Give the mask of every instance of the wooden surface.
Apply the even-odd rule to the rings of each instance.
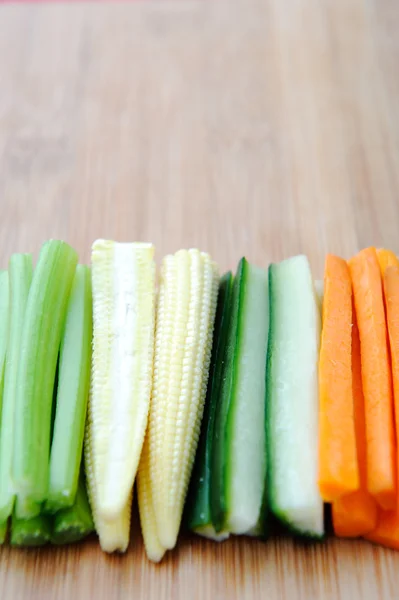
[[[310,256],[315,276],[320,278],[326,250],[348,256],[370,243],[399,250],[399,4],[394,0],[247,0],[242,5],[236,0],[184,0],[174,3],[2,6],[0,12],[0,266],[5,266],[10,251],[35,251],[47,237],[61,237],[75,246],[87,261],[92,240],[104,236],[121,240],[151,240],[157,245],[157,257],[181,247],[196,246],[211,252],[222,268],[233,267],[242,254],[261,265],[302,251]],[[221,545],[186,539],[158,568],[146,562],[136,522],[130,552],[124,557],[102,555],[95,541],[71,548],[34,551],[0,550],[0,599],[130,598],[152,600],[290,598],[390,599],[396,597],[399,583],[399,554],[364,543],[331,541],[323,545],[304,547],[289,541],[262,543],[237,538]]]

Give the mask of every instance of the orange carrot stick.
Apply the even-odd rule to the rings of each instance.
[[[387,266],[384,273],[384,291],[387,313],[387,318],[392,366],[392,375],[393,381],[396,435],[399,430],[399,266]],[[399,549],[399,503],[394,511],[379,511],[378,526],[367,536],[367,539],[380,543],[387,546]]]
[[[394,408],[396,432],[399,432],[399,260],[396,266],[386,267],[384,278],[384,290],[387,312],[387,319],[391,359],[394,396]]]
[[[365,406],[367,453],[367,489],[383,510],[393,510],[396,505],[396,447],[394,429],[393,404],[391,375],[388,351],[387,332],[380,270],[375,247],[363,250],[349,261],[360,338],[361,350],[362,378]]]
[[[396,255],[391,250],[383,249],[377,249],[377,254],[381,275],[383,279],[386,270],[388,266],[399,266],[399,261]]]
[[[377,527],[371,532],[364,536],[367,540],[395,549],[399,549],[399,506],[397,509],[392,511],[385,511],[381,510],[379,511]]]
[[[323,311],[323,323],[319,364],[319,474],[318,483],[321,496],[326,502],[332,502],[343,495],[356,491],[359,487],[359,473],[357,461],[353,405],[351,355],[352,291],[351,277],[346,261],[328,253],[325,264]]]
[[[342,497],[333,503],[332,508],[333,525],[335,534],[340,537],[356,537],[366,534],[375,528],[377,520],[377,506],[375,500],[367,491],[367,460],[365,414],[361,369],[360,346],[359,333],[354,310],[353,312],[352,341],[352,384],[354,408],[354,416],[357,452],[357,459],[359,468],[360,484],[360,489],[353,493]]]

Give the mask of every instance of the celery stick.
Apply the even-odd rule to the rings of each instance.
[[[1,269],[0,274],[0,416],[2,412],[2,402],[6,352],[8,339],[9,315],[9,276],[7,271]]]
[[[68,300],[77,263],[77,253],[69,246],[62,241],[50,240],[43,245],[33,277],[27,304],[21,343],[21,358],[18,372],[15,417],[15,426],[13,474],[17,496],[16,515],[19,519],[27,519],[37,514],[39,504],[46,500],[48,486],[52,401],[57,360]]]
[[[5,360],[8,341],[9,315],[9,276],[7,271],[2,270],[0,273],[0,442],[1,440],[1,424],[2,406],[5,366]],[[6,539],[8,523],[6,519],[0,522],[0,545],[2,545]]]
[[[10,257],[9,266],[10,308],[9,331],[5,370],[4,388],[0,435],[0,521],[6,521],[13,511],[15,494],[12,478],[12,468],[14,433],[14,418],[18,368],[20,360],[20,350],[25,312],[33,271],[32,256],[28,254],[15,254]]]
[[[79,480],[75,501],[72,507],[61,510],[54,516],[51,543],[58,544],[63,544],[72,543],[80,540],[87,536],[94,531],[94,527],[85,485],[82,475]]]
[[[40,515],[30,519],[18,519],[13,513],[11,525],[11,533],[10,542],[12,546],[29,547],[33,547],[42,546],[49,542],[51,538],[51,523],[49,517],[44,515]]]
[[[0,523],[0,545],[4,544],[6,538],[8,526],[8,521],[4,521]]]
[[[77,491],[82,452],[85,421],[89,388],[92,330],[92,309],[91,276],[89,266],[78,265],[72,286],[61,344],[59,366],[59,376],[54,427],[50,458],[50,472],[49,489],[46,510],[51,513],[73,505]]]

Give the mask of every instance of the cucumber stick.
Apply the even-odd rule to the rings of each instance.
[[[35,547],[42,546],[50,542],[51,536],[51,525],[50,518],[45,515],[39,515],[30,519],[18,519],[14,513],[12,517],[10,542],[12,546],[25,547]]]
[[[208,389],[202,424],[200,440],[196,456],[196,460],[190,484],[190,491],[187,502],[187,518],[189,528],[199,534],[214,540],[224,539],[229,535],[223,532],[219,534],[215,532],[212,521],[210,498],[211,483],[212,449],[214,430],[215,414],[219,397],[223,366],[223,359],[226,343],[229,321],[229,312],[233,280],[232,273],[228,272],[220,279],[214,334]]]
[[[50,472],[48,497],[45,508],[49,512],[54,512],[73,505],[77,490],[82,454],[85,421],[89,388],[92,329],[92,308],[91,275],[89,267],[78,265],[76,271],[68,304],[60,351],[55,419],[50,458]]]
[[[239,263],[233,287],[229,321],[229,327],[224,357],[223,373],[215,420],[211,482],[212,521],[216,532],[227,531],[237,534],[244,534],[256,527],[266,508],[264,504],[266,479],[265,402],[265,378],[267,345],[269,321],[267,272],[251,265],[243,258]]]
[[[9,266],[10,298],[10,318],[8,344],[6,360],[2,416],[1,420],[0,447],[0,521],[5,521],[10,517],[13,511],[15,494],[12,478],[12,469],[14,434],[14,420],[18,371],[20,361],[21,341],[27,301],[32,278],[33,270],[32,256],[28,254],[15,254],[10,257]]]
[[[81,475],[79,479],[78,486],[74,503],[72,507],[66,508],[61,510],[54,516],[51,539],[52,543],[57,544],[65,544],[77,542],[85,537],[94,531],[94,527],[83,476]]]
[[[53,390],[58,355],[68,300],[77,263],[77,253],[69,246],[62,241],[50,240],[43,245],[33,277],[27,301],[22,337],[16,394],[13,475],[17,496],[16,515],[17,519],[27,519],[39,515],[40,505],[46,499],[48,487],[51,422]]]
[[[318,464],[318,362],[320,339],[320,314],[309,264],[306,256],[298,256],[270,266],[269,271],[270,305],[270,325],[267,370],[267,430],[269,471],[269,499],[271,509],[275,516],[296,533],[314,537],[321,537],[324,531],[323,522],[323,503],[317,486]]]

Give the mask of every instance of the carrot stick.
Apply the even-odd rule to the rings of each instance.
[[[324,501],[331,502],[344,495],[356,491],[359,487],[359,473],[357,461],[352,389],[351,346],[352,300],[352,287],[350,273],[346,261],[328,253],[325,264],[323,312],[323,323],[319,364],[319,401],[320,405],[319,420],[319,475],[318,482],[320,493]]]
[[[364,393],[367,449],[367,489],[383,510],[394,510],[396,503],[396,447],[394,429],[392,386],[388,349],[387,332],[380,269],[375,248],[367,248],[349,260],[360,339],[363,389]]]
[[[333,525],[335,534],[340,537],[357,537],[367,533],[375,528],[377,520],[377,506],[375,500],[367,491],[367,460],[365,414],[361,369],[360,344],[359,334],[355,312],[353,309],[352,344],[352,383],[354,410],[354,417],[358,463],[360,480],[360,490],[342,497],[333,503],[332,508]]]
[[[392,373],[394,396],[394,408],[396,432],[399,432],[399,260],[396,266],[386,267],[384,278],[384,290],[387,312],[387,320],[391,357]]]
[[[391,250],[383,249],[377,249],[377,254],[381,275],[383,279],[386,270],[388,266],[399,266],[399,261],[396,255]]]
[[[381,510],[379,511],[377,527],[371,532],[363,536],[368,540],[378,544],[399,550],[399,506],[396,510],[390,511],[385,511]]]
[[[384,273],[384,291],[387,313],[387,318],[391,355],[394,396],[395,420],[396,432],[399,432],[399,266],[387,266]],[[379,511],[378,522],[377,527],[366,538],[370,540],[387,546],[399,549],[399,503],[394,511]]]

